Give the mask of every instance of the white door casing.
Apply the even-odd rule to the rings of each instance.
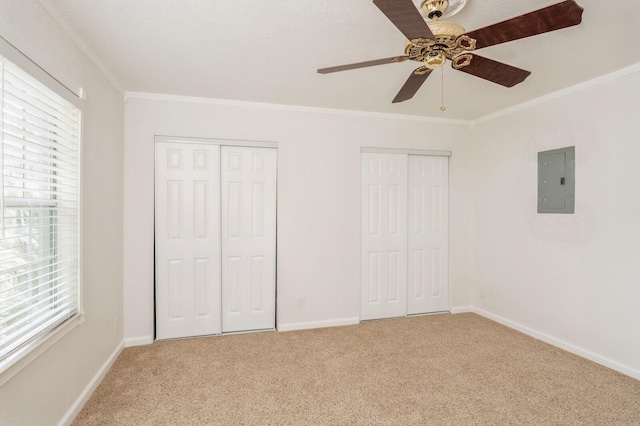
[[[217,334],[221,332],[220,303],[220,264],[219,167],[220,147],[216,145],[171,143],[156,143],[156,207],[155,211],[156,289],[156,338],[161,339]]]
[[[409,171],[408,184],[409,188],[408,223],[408,315],[445,311],[449,309],[448,286],[448,157],[409,155]]]
[[[362,153],[361,174],[362,205],[361,254],[361,319],[366,320],[445,311],[449,310],[448,267],[448,156],[438,156],[383,153]]]
[[[223,146],[221,151],[222,259],[222,332],[229,332],[275,328],[276,200],[277,150],[268,148],[258,148]]]
[[[407,155],[396,154],[363,153],[361,159],[361,209],[362,213],[361,246],[361,320],[406,316],[407,310]]]

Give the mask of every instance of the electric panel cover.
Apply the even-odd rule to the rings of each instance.
[[[575,147],[572,146],[538,153],[538,213],[554,213],[573,214],[575,203]]]

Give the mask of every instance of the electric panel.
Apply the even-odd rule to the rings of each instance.
[[[574,214],[575,198],[575,147],[572,146],[538,153],[538,213],[549,213]]]

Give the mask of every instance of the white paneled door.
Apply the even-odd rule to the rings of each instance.
[[[407,165],[407,155],[363,153],[361,163],[362,204],[361,253],[361,319],[365,320],[370,319],[396,317],[406,315],[407,305]]]
[[[408,199],[408,315],[414,314],[445,311],[449,309],[448,290],[448,157],[409,155]]]
[[[448,157],[377,153],[363,153],[361,159],[361,224],[361,320],[376,319],[445,311],[449,309],[448,292]]]
[[[275,327],[275,266],[276,242],[276,150],[267,148],[229,147],[224,146],[221,153],[222,199],[222,282],[223,290],[222,311],[223,333],[253,329],[269,329]]]
[[[156,290],[156,338],[163,339],[218,334],[223,332],[242,331],[275,328],[276,181],[276,150],[268,148],[222,146],[213,144],[160,142],[156,146],[156,206],[155,210]]]
[[[219,214],[220,184],[219,177],[220,147],[216,145],[169,143],[156,144],[156,207],[155,211],[156,259],[156,337],[160,339],[216,334],[221,332],[220,299],[220,218]]]

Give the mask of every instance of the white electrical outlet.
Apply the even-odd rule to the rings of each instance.
[[[297,300],[297,309],[299,309],[300,310],[305,308],[305,298],[303,297],[299,297]]]

